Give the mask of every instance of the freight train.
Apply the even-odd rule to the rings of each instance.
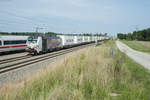
[[[25,50],[27,46],[26,43],[26,42],[28,38],[28,36],[0,36],[0,53],[9,52],[16,51]]]
[[[102,41],[106,39],[108,39],[108,37],[92,36],[76,36],[60,35],[56,35],[58,36],[43,37],[45,36],[32,37],[28,37],[27,44],[27,46],[26,51],[30,53],[31,54],[37,55],[38,54],[48,52],[53,50],[65,48],[81,45],[91,43]]]

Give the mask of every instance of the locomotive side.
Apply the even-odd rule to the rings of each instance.
[[[25,50],[26,48],[26,43],[28,36],[0,36],[0,53],[7,52],[16,51]]]

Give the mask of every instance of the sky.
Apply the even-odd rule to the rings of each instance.
[[[138,29],[138,30],[148,28],[150,27],[150,0],[0,0],[0,31],[11,32],[30,32],[35,31],[35,27],[39,27],[44,28],[38,31],[42,32],[46,32],[50,31],[51,32],[72,33],[85,33],[90,32],[107,33],[112,35],[116,35],[116,34],[121,32],[124,33],[128,33]]]

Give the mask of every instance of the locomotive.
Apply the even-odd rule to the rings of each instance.
[[[39,37],[29,37],[27,41],[27,46],[26,51],[30,53],[32,53],[36,55],[37,54],[48,52],[58,48],[61,48],[62,46],[62,42],[61,38],[52,36],[47,37],[41,36],[37,36]]]

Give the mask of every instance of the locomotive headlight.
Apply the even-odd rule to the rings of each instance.
[[[35,47],[34,45],[33,49],[37,49],[36,45]]]
[[[39,48],[39,47],[40,46],[36,45],[32,48],[36,49]]]
[[[39,45],[36,45],[36,48],[39,48]]]

